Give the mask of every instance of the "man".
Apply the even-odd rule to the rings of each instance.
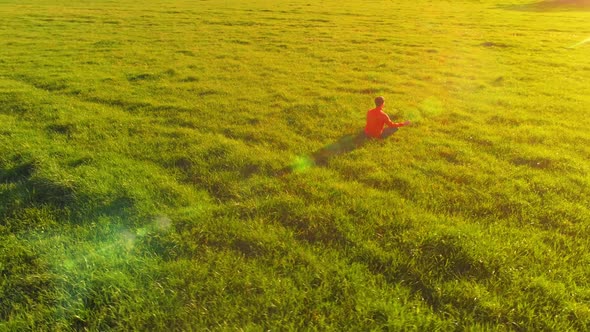
[[[380,139],[386,138],[390,136],[397,131],[399,127],[402,127],[410,124],[410,121],[406,121],[402,123],[396,123],[392,122],[387,114],[383,112],[384,101],[384,97],[380,96],[375,99],[376,108],[375,108],[367,112],[367,120],[365,130],[365,136]],[[386,125],[389,127],[384,130],[384,125]]]

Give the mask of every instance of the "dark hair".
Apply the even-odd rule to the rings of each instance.
[[[375,99],[375,104],[377,107],[383,105],[384,103],[384,97],[380,96],[376,98]]]

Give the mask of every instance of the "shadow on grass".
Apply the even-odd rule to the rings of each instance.
[[[325,166],[328,164],[329,160],[335,157],[352,151],[362,146],[371,139],[366,137],[363,130],[362,130],[354,134],[348,134],[343,136],[335,142],[324,147],[307,156],[300,157],[292,164],[282,169],[278,173],[279,176],[286,175],[295,172],[300,172],[305,170],[314,166]]]
[[[322,148],[315,152],[310,156],[312,160],[316,166],[324,166],[328,163],[330,159],[336,156],[350,152],[362,146],[369,140],[364,133],[362,130],[355,134],[345,135],[335,142]]]
[[[122,192],[111,201],[106,197],[97,197],[92,193],[86,193],[73,181],[69,181],[57,175],[43,174],[43,163],[37,159],[19,155],[13,158],[13,165],[0,165],[0,181],[4,186],[0,187],[0,228],[3,226],[14,233],[39,228],[49,229],[57,226],[56,222],[82,225],[102,217],[116,218],[132,224],[141,218],[138,214],[135,200]],[[86,162],[82,158],[76,162]]]

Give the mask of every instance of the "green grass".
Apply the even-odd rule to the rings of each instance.
[[[294,1],[274,3],[263,1],[82,1],[3,1],[0,11],[0,330],[387,330],[587,330],[590,326],[590,136],[586,133],[590,123],[589,13],[586,6],[531,5],[530,1]],[[414,121],[386,141],[362,141],[356,136],[364,126],[365,114],[378,94],[386,97],[386,110],[394,119]]]

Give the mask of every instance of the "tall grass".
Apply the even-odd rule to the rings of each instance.
[[[524,2],[458,1],[287,2],[245,1],[150,1],[96,1],[78,3],[47,1],[8,2],[0,7],[0,224],[0,329],[13,330],[376,330],[587,330],[590,321],[588,265],[590,171],[588,125],[588,14],[583,7],[541,7]],[[387,112],[395,119],[414,121],[386,141],[367,141],[358,136],[376,95],[385,95]]]

